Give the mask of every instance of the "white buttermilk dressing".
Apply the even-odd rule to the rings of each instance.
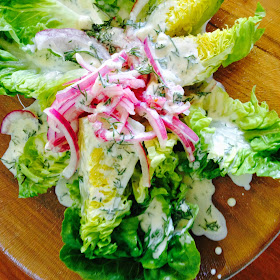
[[[245,149],[247,150],[250,149],[250,144],[245,140],[243,131],[242,131],[234,124],[229,121],[223,120],[213,120],[209,126],[215,128],[214,134],[210,134],[205,137],[205,141],[209,146],[209,152],[208,159],[217,159],[217,157],[223,158],[219,164],[221,168],[234,158],[240,150]],[[210,114],[209,117],[213,117]]]
[[[158,199],[154,198],[147,209],[146,209],[145,213],[140,216],[139,218],[141,227],[144,232],[148,232],[149,228],[151,228],[151,232],[155,232],[158,228],[163,228],[164,224],[167,219],[167,218],[166,214],[162,211],[162,204]]]
[[[217,247],[215,248],[215,252],[217,255],[221,255],[222,253],[222,248],[221,247]]]
[[[186,201],[195,204],[199,205],[199,211],[194,223],[192,230],[193,233],[198,236],[204,235],[208,238],[212,240],[217,241],[224,239],[227,235],[227,230],[226,221],[224,217],[220,211],[215,207],[212,201],[212,196],[215,191],[215,187],[212,183],[212,180],[193,180],[186,176],[185,175],[184,182],[191,188],[188,192],[186,197]]]
[[[166,221],[167,221],[167,217],[162,208],[162,203],[155,197],[149,205],[149,206],[143,214],[139,216],[140,224],[140,225],[142,229],[146,234],[150,229],[150,236],[158,230],[164,230]],[[168,236],[174,229],[173,224],[171,219],[169,219],[169,223],[165,238],[163,240],[157,247],[153,248],[153,244],[149,244],[148,247],[150,247],[154,250],[153,254],[153,258],[156,259],[160,256],[166,247],[168,240]]]
[[[236,186],[244,187],[245,190],[250,190],[251,187],[250,184],[252,180],[253,175],[251,174],[245,174],[237,176],[230,173],[228,173],[229,178],[230,177],[234,184],[238,185]]]
[[[230,207],[234,207],[236,204],[236,199],[234,198],[229,198],[227,202],[227,203]]]
[[[211,274],[214,275],[216,274],[216,269],[211,269]]]
[[[158,259],[166,247],[167,246],[168,238],[169,237],[165,237],[163,241],[157,246],[153,253],[153,257],[154,259]]]
[[[153,37],[153,38],[157,36],[157,31],[160,32],[160,31],[165,32],[166,28],[166,16],[168,12],[172,6],[176,5],[177,4],[172,1],[165,1],[161,3],[160,3],[149,17],[145,26],[141,28],[136,31],[136,36],[142,40],[143,40],[148,36]]]
[[[203,69],[203,67],[198,56],[197,44],[195,42],[192,38],[184,37],[185,38],[177,37],[173,38],[161,32],[158,36],[156,41],[153,47],[156,59],[156,63],[160,66],[163,77],[167,80],[183,86],[188,85],[193,83],[196,77]]]
[[[56,56],[51,54],[49,50],[43,49],[45,50],[41,50],[34,52],[32,56],[28,54],[26,54],[25,58],[28,64],[30,64],[31,69],[35,69],[40,70],[40,73],[45,74],[45,79],[48,80],[56,80],[60,78],[63,74],[64,73],[73,70],[77,71],[79,69],[81,75],[84,75],[88,72],[84,69],[80,69],[79,67],[80,66],[75,63],[70,61],[66,61],[61,57]]]

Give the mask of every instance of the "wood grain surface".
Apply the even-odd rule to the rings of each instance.
[[[59,236],[63,214],[63,207],[58,206],[55,212],[52,208],[55,203],[53,191],[41,197],[17,203],[17,192],[8,187],[17,185],[9,172],[1,168],[0,173],[1,196],[0,201],[0,234],[1,240],[8,238],[8,233],[13,233],[14,239],[4,245],[0,241],[0,280],[35,280],[28,275],[28,265],[32,267],[32,261],[36,260],[36,265],[41,269],[42,275],[50,270],[59,270],[56,277],[47,279],[61,280],[80,279],[73,274],[68,272],[58,261],[58,255],[62,242],[59,238],[53,243],[52,236]],[[247,101],[253,85],[257,84],[257,95],[262,100],[266,100],[270,108],[280,113],[280,88],[279,84],[280,64],[280,37],[279,33],[280,19],[280,0],[262,0],[262,4],[268,13],[261,25],[267,29],[264,35],[245,59],[217,72],[214,76],[217,80],[222,82],[230,95],[237,97],[242,101]],[[231,279],[235,280],[280,280],[279,272],[280,252],[280,237],[278,237],[266,251],[251,264],[237,275]],[[231,26],[238,17],[247,17],[253,14],[258,1],[254,0],[225,0],[224,4],[208,25],[209,32],[227,25]],[[0,97],[0,109],[3,114],[15,109],[17,105],[8,97]],[[0,136],[0,146],[1,154],[6,149],[9,137]],[[42,250],[51,257],[47,262],[40,258],[40,254],[35,250]],[[12,252],[18,252],[21,262],[17,263]],[[269,182],[273,185],[279,197],[279,184]],[[2,226],[8,218],[13,225],[6,227]],[[41,243],[32,234],[32,230],[40,235]],[[26,247],[33,256],[25,254]],[[49,231],[45,234],[44,227],[50,227]],[[28,224],[28,220],[37,221],[33,224]],[[279,207],[279,200],[272,205]],[[280,224],[280,220],[274,220],[275,224]],[[14,213],[21,213],[19,219]],[[28,264],[27,267],[22,265],[23,262]],[[270,183],[264,186],[268,188]],[[2,217],[3,213],[8,216]]]

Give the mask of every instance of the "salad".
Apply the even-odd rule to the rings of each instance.
[[[265,32],[259,25],[266,12],[259,3],[252,17],[238,19],[232,27],[212,32],[205,32],[206,24],[222,4],[223,0],[144,0],[140,1],[126,0],[39,0],[11,0],[1,2],[0,47],[0,94],[13,96],[20,95],[37,100],[29,107],[9,113],[2,122],[1,133],[12,135],[9,147],[1,160],[18,180],[20,198],[32,197],[45,193],[54,185],[59,202],[66,207],[62,229],[62,239],[65,244],[60,252],[60,257],[67,267],[86,279],[194,279],[199,271],[201,259],[192,235],[204,235],[213,240],[221,240],[227,236],[226,221],[211,199],[215,189],[211,180],[217,177],[229,175],[236,184],[249,190],[252,174],[280,179],[280,119],[275,111],[270,111],[265,102],[259,103],[253,87],[250,101],[244,103],[229,96],[223,86],[211,76],[221,65],[225,67],[245,57]]]

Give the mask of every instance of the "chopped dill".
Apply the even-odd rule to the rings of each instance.
[[[208,222],[207,219],[203,219],[205,220],[205,225],[203,226],[199,224],[200,227],[207,231],[207,230],[214,231],[218,231],[221,226],[216,222],[218,221]]]

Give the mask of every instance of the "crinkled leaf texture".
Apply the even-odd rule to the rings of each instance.
[[[84,75],[86,71],[82,69],[75,63],[63,60],[63,58],[53,55],[49,50],[39,51],[33,53],[21,50],[18,44],[8,42],[7,38],[0,37],[0,94],[11,95],[22,94],[26,97],[32,97],[38,100],[42,110],[51,105],[55,98],[56,92],[66,87],[63,84]]]
[[[166,275],[174,278],[170,279],[194,279],[199,270],[200,264],[200,255],[196,248],[194,241],[188,232],[198,211],[197,206],[189,205],[185,202],[181,202],[173,206],[161,195],[159,191],[152,191],[151,195],[152,199],[144,212],[140,209],[140,214],[137,216],[125,218],[119,226],[115,228],[111,236],[111,243],[116,245],[118,249],[109,254],[96,256],[92,259],[87,258],[85,254],[81,253],[83,243],[80,237],[81,209],[72,207],[65,210],[65,217],[62,226],[62,239],[65,244],[60,253],[60,257],[67,267],[76,272],[84,279],[116,279],[120,280],[149,279],[156,279],[152,277],[157,274],[159,279],[165,279]],[[158,204],[159,216],[167,218],[167,222],[163,222],[155,225],[148,219],[142,220],[151,215],[150,211],[154,206],[155,200]],[[184,219],[185,224],[174,231],[171,218]],[[155,250],[159,250],[163,252],[155,256]],[[177,222],[173,225],[177,226]],[[147,268],[143,270],[143,266]]]
[[[218,29],[213,32],[209,32],[193,37],[198,46],[198,54],[202,64],[205,69],[197,75],[196,81],[202,81],[209,77],[222,65],[225,67],[232,63],[237,61],[247,56],[256,42],[260,39],[264,32],[264,29],[258,29],[259,23],[265,15],[265,11],[262,6],[258,3],[257,10],[256,8],[255,16],[247,18],[242,18],[238,19],[233,27],[222,30]]]
[[[1,1],[0,10],[0,31],[3,31],[18,43],[24,45],[33,44],[33,39],[36,33],[42,30],[52,28],[66,28],[87,29],[91,29],[91,25],[95,23],[99,24],[103,23],[103,15],[99,13],[97,9],[90,0],[83,0],[73,1],[67,0],[63,1],[49,0],[40,0],[36,1],[32,0],[6,0]]]
[[[17,164],[16,162],[17,177],[19,185],[19,197],[24,198],[31,197],[35,196],[39,194],[46,193],[49,188],[56,185],[56,182],[59,180],[61,173],[68,164],[70,156],[69,152],[57,153],[50,152],[45,152],[44,148],[47,141],[46,133],[43,133],[36,135],[29,138],[24,147],[23,154],[19,158]]]
[[[129,15],[134,4],[135,0],[96,0],[94,1],[96,5],[96,6],[102,10],[104,12],[111,18],[116,17],[119,22],[122,23],[122,21],[129,18]]]
[[[150,24],[153,24],[155,28],[158,28],[158,24],[160,24],[160,20],[158,16],[162,9],[160,5],[163,1],[165,6],[170,4],[170,7],[166,13],[164,14],[161,13],[161,19],[164,18],[166,25],[166,29],[165,33],[171,36],[183,36],[191,34],[196,34],[200,33],[203,26],[218,10],[223,2],[223,0],[198,0],[194,1],[186,0],[178,0],[174,1],[166,0],[167,1],[159,0],[149,0],[144,6],[141,11],[137,17],[137,21],[146,21]]]
[[[255,89],[253,89],[250,101],[245,103],[231,98],[228,95],[220,86],[216,86],[208,95],[196,98],[193,104],[191,112],[187,118],[190,125],[195,130],[200,129],[201,142],[198,147],[197,156],[198,160],[204,159],[204,163],[214,166],[218,165],[222,175],[229,173],[236,175],[240,175],[249,173],[252,174],[256,173],[259,176],[268,176],[274,178],[280,178],[280,163],[279,159],[280,141],[280,119],[275,111],[270,111],[265,101],[259,104],[255,94]],[[201,162],[195,172],[200,172]],[[194,164],[191,170],[195,170]]]
[[[80,209],[76,208],[68,208],[65,212],[65,218],[62,225],[62,239],[65,244],[60,253],[60,257],[67,267],[76,272],[84,279],[92,280],[96,279],[109,280],[113,279],[117,280],[138,279],[143,279],[141,265],[131,259],[124,258],[116,259],[110,259],[100,258],[91,260],[85,257],[85,255],[81,253],[80,249],[82,245],[82,241],[79,234],[80,224]]]

